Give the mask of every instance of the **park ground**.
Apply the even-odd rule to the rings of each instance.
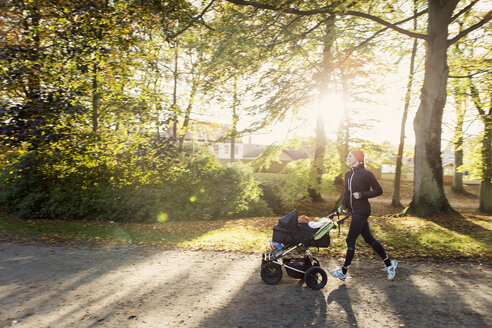
[[[284,276],[279,285],[266,285],[260,278],[261,252],[246,252],[176,248],[143,247],[116,244],[52,241],[32,235],[0,232],[0,327],[273,327],[490,327],[492,302],[492,265],[489,257],[445,260],[429,259],[422,261],[413,256],[401,259],[396,278],[392,282],[386,279],[381,263],[373,254],[361,252],[353,263],[346,281],[342,282],[330,277],[326,286],[320,291],[309,290],[301,281]],[[478,200],[475,196],[448,195],[451,203],[462,212],[478,215],[484,220],[492,219],[477,212]],[[342,259],[340,255],[319,254],[320,266],[325,269],[340,266]],[[389,194],[373,203],[375,215],[383,215],[379,211],[399,210],[389,208]]]

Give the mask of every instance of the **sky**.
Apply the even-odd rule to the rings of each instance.
[[[381,75],[383,91],[372,95],[375,104],[357,104],[362,109],[359,114],[359,121],[371,121],[373,126],[355,136],[373,143],[380,144],[387,141],[396,146],[400,143],[401,123],[404,106],[404,99],[408,82],[409,66],[409,58],[405,58],[390,71],[385,71]],[[297,117],[287,117],[285,121],[271,126],[266,131],[242,138],[244,142],[249,142],[267,145],[280,143],[295,136],[314,136],[316,121],[316,107],[319,101],[314,101],[312,108],[307,108]],[[325,133],[328,139],[336,139],[336,132],[344,113],[343,97],[338,94],[330,94],[325,97],[326,104],[322,107],[329,109],[324,114]],[[413,86],[413,98],[411,102],[405,128],[405,145],[415,145],[415,137],[413,127],[413,120],[419,104],[419,96],[422,80],[422,75]],[[452,96],[448,96],[443,117],[442,148],[446,147],[453,137],[453,132],[455,116]],[[212,121],[227,124],[231,123],[230,113],[223,113],[215,113]],[[469,133],[475,135],[484,128],[478,120],[470,124]],[[239,128],[246,128],[250,123],[245,120],[240,120]],[[420,73],[416,74],[423,75],[423,62],[420,62],[418,68]],[[473,109],[469,115],[474,116]]]
[[[362,132],[364,135],[360,137],[375,143],[381,143],[384,141],[389,141],[393,144],[398,144],[400,139],[401,122],[403,111],[403,102],[407,78],[407,73],[402,69],[398,69],[392,74],[385,75],[385,89],[383,94],[374,96],[379,105],[370,105],[366,110],[361,111],[358,118],[363,121],[371,120],[375,120],[372,129]],[[287,136],[297,135],[304,136],[314,136],[314,128],[316,125],[316,101],[312,108],[307,109],[304,116],[305,120],[298,118],[290,117],[286,121],[271,128],[271,132],[252,136],[253,143],[269,144],[273,142],[280,142]],[[324,117],[325,131],[328,139],[335,139],[338,126],[343,117],[344,112],[343,97],[339,94],[331,94],[326,97],[326,103],[322,106],[329,109],[323,112]],[[413,114],[411,113],[406,125],[406,143],[412,144],[414,140],[413,125],[412,127]]]
[[[362,131],[356,137],[378,144],[388,141],[396,146],[400,143],[401,123],[403,113],[405,96],[408,78],[409,65],[407,61],[403,61],[393,72],[385,73],[383,83],[385,91],[381,94],[374,94],[374,99],[378,103],[369,105],[361,111],[359,119],[363,121],[372,120],[372,128]],[[269,133],[258,134],[251,137],[252,143],[268,144],[280,143],[288,137],[293,135],[306,136],[314,136],[316,110],[313,105],[304,115],[305,119],[301,119],[292,117],[287,120],[272,127]],[[341,95],[333,94],[327,98],[329,111],[324,115],[325,132],[328,139],[336,139],[336,130],[343,116],[343,101]],[[414,95],[410,105],[405,128],[405,145],[415,145],[415,136],[413,128],[413,120],[419,106],[421,82],[415,83],[412,88]],[[453,139],[455,115],[452,96],[448,95],[443,115],[442,138],[442,149]],[[477,135],[484,127],[476,116],[475,110],[470,107],[466,125],[468,130],[464,131],[470,135]]]

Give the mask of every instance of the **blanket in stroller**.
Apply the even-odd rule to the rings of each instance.
[[[273,234],[272,241],[288,245],[292,245],[300,243],[304,243],[306,247],[328,247],[330,243],[329,233],[324,234],[321,238],[315,240],[314,236],[320,228],[311,228],[308,223],[298,223],[298,217],[297,210],[295,210],[278,220],[278,224],[273,227]]]

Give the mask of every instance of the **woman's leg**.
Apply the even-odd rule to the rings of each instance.
[[[352,218],[348,234],[346,240],[347,246],[347,250],[344,265],[342,269],[345,275],[346,271],[351,263],[355,254],[355,249],[356,241],[358,236],[362,231],[364,227],[367,223],[368,216],[353,213]]]
[[[389,259],[387,256],[383,247],[379,242],[379,241],[375,239],[372,235],[369,226],[369,224],[366,219],[366,222],[364,226],[361,231],[361,235],[363,236],[365,242],[369,244],[374,250],[382,259],[384,261],[388,261],[389,264]]]

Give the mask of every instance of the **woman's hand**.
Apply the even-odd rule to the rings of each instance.
[[[362,197],[362,193],[360,192],[354,192],[353,195],[354,198],[357,199],[361,199]]]

